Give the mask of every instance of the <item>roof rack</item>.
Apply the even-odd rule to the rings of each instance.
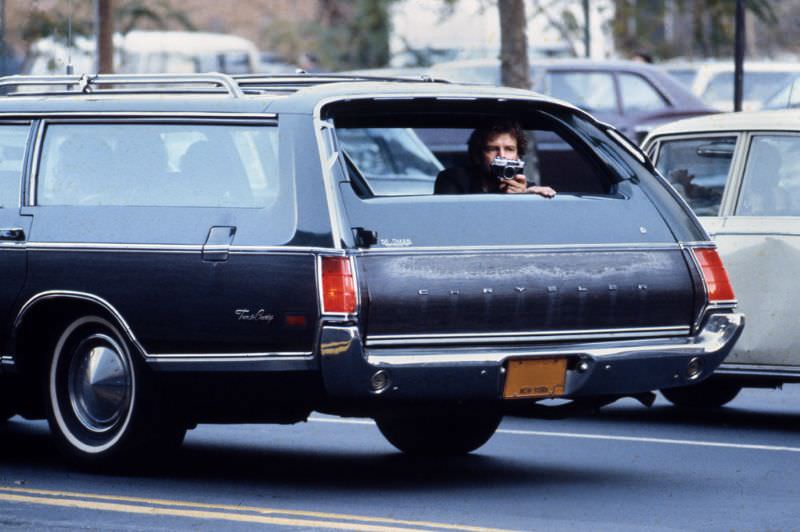
[[[0,78],[0,88],[9,87],[36,86],[73,86],[75,90],[65,94],[82,93],[93,93],[94,89],[106,85],[116,86],[123,85],[195,85],[199,84],[216,86],[225,89],[231,98],[241,98],[244,94],[238,84],[230,76],[219,73],[206,73],[202,74],[119,74],[34,76],[18,75],[9,76]]]
[[[235,75],[230,77],[243,89],[254,89],[266,91],[294,91],[306,87],[330,83],[349,82],[403,82],[407,83],[424,82],[435,82],[450,83],[446,80],[436,79],[422,75],[414,77],[394,77],[346,74],[310,74],[301,72],[296,74],[287,74],[271,75],[255,74]]]

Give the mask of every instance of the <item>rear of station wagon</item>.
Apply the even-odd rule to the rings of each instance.
[[[0,103],[0,145],[4,157],[1,260],[4,268],[1,415],[46,418],[63,450],[80,461],[115,465],[145,450],[179,444],[186,430],[202,422],[301,422],[313,411],[374,418],[390,443],[407,452],[452,454],[474,451],[492,436],[508,404],[532,404],[553,398],[598,402],[704,380],[726,355],[744,326],[711,241],[635,147],[579,110],[526,91],[429,83],[207,75],[182,77],[12,78],[5,85],[75,84],[81,89],[6,96]],[[531,144],[526,162],[531,181],[559,189],[554,200],[530,194],[433,195],[433,173],[441,168],[415,132],[430,128],[460,132],[489,120],[514,119],[527,131]],[[376,182],[366,163],[375,153],[362,132],[378,130],[375,139],[411,139],[388,145],[394,154],[425,153],[426,164],[416,164],[412,186],[403,167]],[[168,87],[121,91],[125,83],[156,83]]]

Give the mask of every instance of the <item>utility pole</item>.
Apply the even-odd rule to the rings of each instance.
[[[589,0],[583,0],[584,24],[584,33],[585,57],[590,59],[591,53],[591,41],[590,18],[590,4]]]
[[[744,76],[743,66],[746,43],[745,20],[745,13],[744,0],[737,0],[736,5],[735,24],[734,77],[734,111],[739,113],[742,109],[743,91],[743,74]]]
[[[113,73],[113,0],[95,0],[95,27],[97,58],[97,73]]]

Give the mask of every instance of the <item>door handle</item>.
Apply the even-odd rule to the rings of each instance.
[[[17,227],[11,228],[0,228],[0,240],[9,241],[21,241],[25,240],[25,233],[24,229]]]

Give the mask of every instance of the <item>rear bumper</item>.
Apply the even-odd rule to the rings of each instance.
[[[736,313],[709,314],[697,335],[633,340],[546,345],[531,347],[520,346],[364,348],[356,326],[324,326],[321,339],[321,366],[325,388],[330,397],[339,398],[377,397],[402,400],[493,400],[502,398],[506,364],[509,359],[526,359],[566,357],[568,362],[564,397],[571,398],[611,395],[625,395],[690,384],[704,380],[717,368],[730,351],[744,327],[744,315]],[[376,392],[371,383],[372,376],[382,370],[389,381],[388,386]],[[691,360],[701,365],[701,372],[691,379],[687,372]]]

